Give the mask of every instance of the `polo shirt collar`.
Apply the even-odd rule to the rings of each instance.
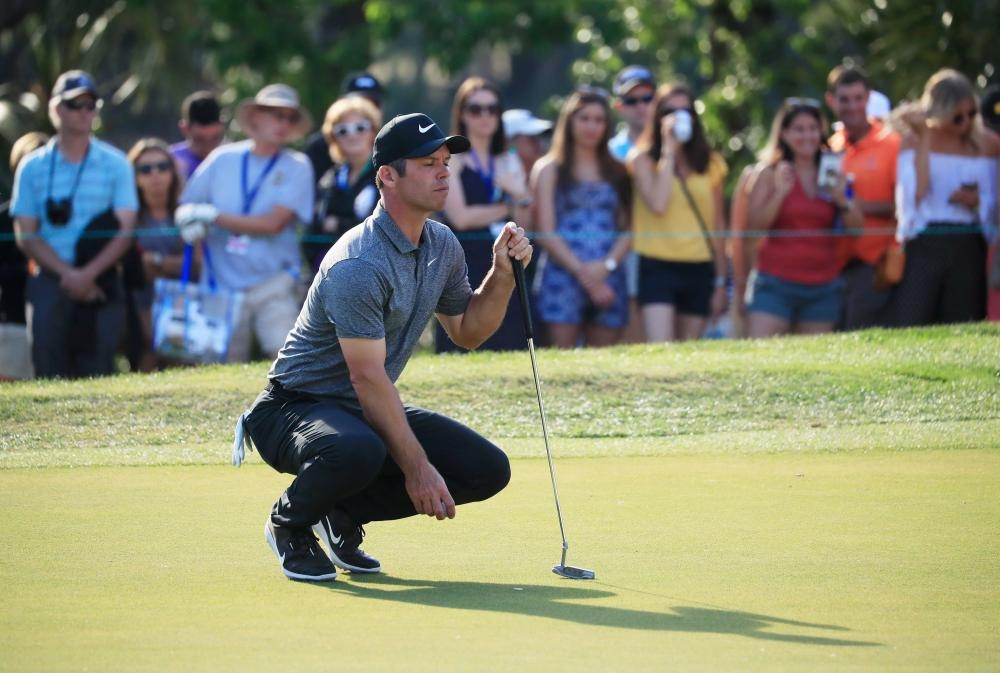
[[[405,254],[411,253],[418,250],[418,246],[414,245],[404,234],[389,214],[383,207],[381,201],[379,201],[372,215],[375,224],[386,236],[389,240],[400,253]]]
[[[855,142],[851,142],[846,129],[843,129],[845,146],[852,146],[860,148],[879,138],[883,129],[883,124],[880,120],[870,117],[868,119],[869,128],[866,134],[860,138]]]

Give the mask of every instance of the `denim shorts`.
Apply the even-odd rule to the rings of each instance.
[[[745,300],[747,311],[765,313],[773,315],[793,323],[812,322],[823,322],[834,323],[839,319],[843,300],[843,281],[839,278],[820,284],[807,284],[789,281],[754,269],[748,282]]]

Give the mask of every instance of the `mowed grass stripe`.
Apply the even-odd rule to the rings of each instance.
[[[1000,441],[1000,419],[941,422],[861,424],[846,428],[815,423],[804,426],[765,430],[698,433],[657,437],[621,437],[569,438],[557,435],[551,438],[550,445],[554,455],[561,459],[594,457],[795,452],[906,451],[932,449],[963,450],[997,446]],[[82,447],[70,440],[54,449],[47,445],[29,447],[0,454],[0,469],[53,467],[185,465],[217,465],[230,462],[231,437],[219,437],[216,441],[194,444],[180,440],[172,445],[147,445]],[[544,445],[539,426],[534,437],[500,437],[494,439],[512,458],[530,458],[544,456]],[[250,463],[260,462],[255,452],[246,457]]]
[[[559,542],[545,460],[514,460],[512,485],[492,501],[462,508],[456,521],[440,523],[423,518],[371,524],[366,546],[380,557],[389,575],[371,578],[342,577],[328,588],[285,581],[260,532],[267,510],[288,479],[262,466],[9,470],[0,472],[0,489],[25,496],[8,500],[0,549],[0,578],[5,588],[0,635],[0,671],[91,671],[292,670],[663,671],[990,670],[1000,650],[998,539],[1000,453],[980,450],[820,454],[683,455],[569,460],[557,465],[571,546],[569,562],[597,570],[597,582],[570,582],[549,572],[559,558]]]
[[[589,438],[617,441],[618,452],[638,453],[629,440],[650,437],[663,438],[662,448],[711,446],[713,434],[724,444],[739,445],[742,436],[755,451],[765,447],[767,432],[801,433],[804,441],[785,444],[828,450],[835,444],[822,441],[823,428],[851,427],[875,435],[897,435],[870,443],[902,448],[920,447],[906,436],[958,432],[960,447],[971,432],[962,423],[981,424],[988,431],[1000,418],[1000,323],[910,330],[876,331],[809,338],[632,346],[602,350],[540,351],[538,360],[552,437]],[[235,417],[257,396],[265,381],[266,363],[168,371],[153,375],[133,375],[88,381],[23,383],[0,388],[0,468],[76,464],[172,464],[225,462]],[[526,352],[415,357],[399,383],[405,402],[441,411],[510,446],[514,455],[535,455],[522,448],[539,436],[537,409]],[[996,445],[998,433],[982,434]],[[848,443],[865,445],[863,437]]]

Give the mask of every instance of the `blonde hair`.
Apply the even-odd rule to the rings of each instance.
[[[971,99],[978,106],[975,91],[970,81],[961,73],[953,69],[946,68],[940,70],[930,77],[925,86],[921,100],[921,104],[928,117],[937,120],[942,120],[951,116],[956,106],[963,101]]]
[[[37,131],[33,131],[25,134],[18,138],[14,143],[11,149],[10,158],[10,167],[12,172],[16,171],[17,167],[26,156],[33,151],[46,144],[49,138],[47,134]]]
[[[328,145],[330,154],[334,161],[338,163],[344,163],[346,159],[337,142],[332,129],[349,113],[357,113],[371,123],[373,127],[373,139],[382,124],[382,114],[372,102],[360,95],[348,95],[337,100],[327,109],[321,130],[322,134]]]
[[[979,103],[971,82],[959,71],[947,67],[938,71],[928,79],[920,100],[904,103],[893,110],[888,120],[888,127],[905,136],[914,132],[907,120],[912,112],[923,112],[929,126],[939,124],[953,116],[956,106],[967,100],[972,101],[978,113]],[[984,128],[978,114],[974,118],[966,138],[976,149],[980,149]]]

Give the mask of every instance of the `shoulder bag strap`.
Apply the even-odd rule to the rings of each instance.
[[[713,263],[716,261],[716,254],[711,235],[701,214],[686,184],[686,180],[679,175],[675,175],[678,183],[696,217],[712,259]]]

